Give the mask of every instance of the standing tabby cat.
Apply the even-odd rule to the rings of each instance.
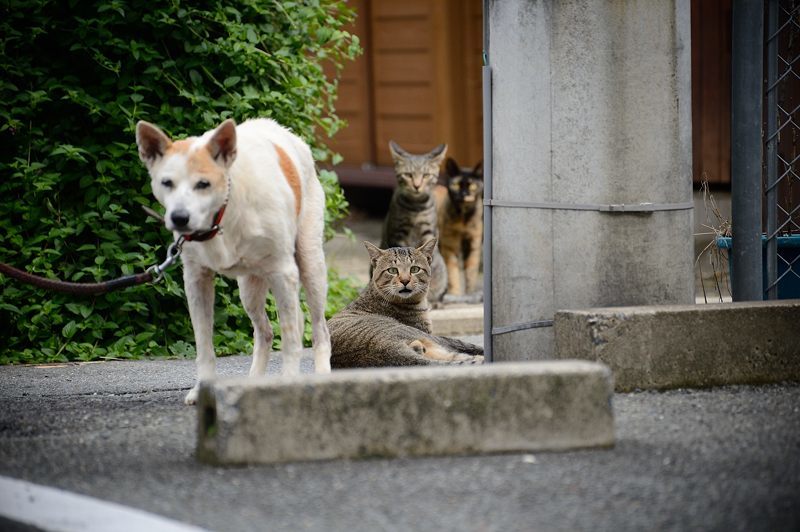
[[[431,239],[418,248],[405,247],[383,250],[365,241],[373,269],[372,278],[366,289],[352,302],[328,321],[332,348],[332,368],[448,364],[483,364],[483,348],[454,339],[432,335],[428,304],[426,300],[433,256],[436,249],[437,239]]]
[[[478,278],[482,249],[483,225],[483,185],[482,162],[478,163],[473,170],[462,170],[453,158],[448,158],[446,163],[447,187],[437,186],[435,193],[439,216],[440,249],[447,267],[448,294],[457,295],[464,294],[461,278],[461,265],[462,260],[467,294],[475,292],[478,287]]]
[[[447,147],[444,143],[425,155],[414,155],[407,152],[391,140],[389,144],[398,183],[391,199],[388,212],[383,226],[381,248],[414,246],[438,235],[437,211],[433,193],[438,178],[440,165],[445,155]],[[447,287],[447,272],[440,252],[437,248],[433,254],[432,273],[428,298],[433,305],[437,305],[441,300]]]

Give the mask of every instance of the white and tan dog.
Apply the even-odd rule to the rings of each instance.
[[[165,225],[178,236],[188,236],[183,248],[184,285],[196,344],[197,383],[184,400],[191,405],[197,400],[199,382],[215,377],[216,367],[212,340],[215,272],[237,279],[241,300],[254,328],[254,350],[250,376],[264,375],[271,352],[273,333],[265,311],[266,291],[271,290],[276,299],[281,327],[284,374],[298,374],[302,344],[303,318],[299,300],[299,281],[305,286],[311,316],[316,373],[330,373],[330,338],[324,314],[327,291],[326,267],[323,253],[324,193],[317,176],[309,147],[298,137],[272,120],[256,119],[237,125],[230,119],[198,138],[173,141],[156,126],[143,121],[137,123],[136,138],[140,156],[151,176],[154,195],[166,209]],[[224,226],[224,232],[214,230],[215,225]]]

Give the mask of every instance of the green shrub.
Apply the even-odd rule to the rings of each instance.
[[[160,125],[174,138],[201,133],[231,116],[238,121],[261,115],[274,118],[308,140],[318,161],[335,159],[320,140],[333,135],[343,122],[332,113],[337,83],[324,75],[323,63],[335,69],[359,52],[358,39],[341,29],[355,15],[340,0],[242,0],[153,3],[140,0],[26,0],[8,0],[0,8],[0,156],[0,260],[41,275],[79,282],[93,282],[141,271],[163,259],[171,234],[145,216],[140,205],[154,205],[145,169],[139,161],[134,139],[134,125],[141,118]],[[0,276],[0,363],[105,359],[147,356],[193,356],[193,340],[180,281],[180,268],[175,268],[157,285],[139,287],[95,298],[79,298],[46,292]],[[217,294],[215,342],[221,354],[249,351],[251,328],[235,293],[235,282],[219,278]],[[320,173],[327,194],[326,236],[332,235],[331,225],[345,214],[347,205],[332,171]],[[340,305],[353,289],[332,276],[331,301]],[[268,314],[275,321],[274,303],[268,302]]]

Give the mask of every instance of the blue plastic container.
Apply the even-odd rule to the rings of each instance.
[[[800,255],[800,235],[777,237],[778,258],[777,260],[778,274],[779,279],[789,268],[784,260],[790,263]],[[780,280],[777,285],[778,299],[795,299],[800,298],[800,259],[792,265],[792,271]],[[766,260],[766,236],[762,235],[762,261],[763,289],[767,289]],[[732,250],[732,237],[716,237],[716,244],[721,249]],[[729,255],[729,269],[733,275],[733,266],[730,252]]]

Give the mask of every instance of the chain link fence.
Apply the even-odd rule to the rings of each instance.
[[[800,297],[800,204],[800,2],[796,0],[771,0],[766,4],[765,78],[765,111],[763,179],[763,219],[765,271],[764,299]]]

